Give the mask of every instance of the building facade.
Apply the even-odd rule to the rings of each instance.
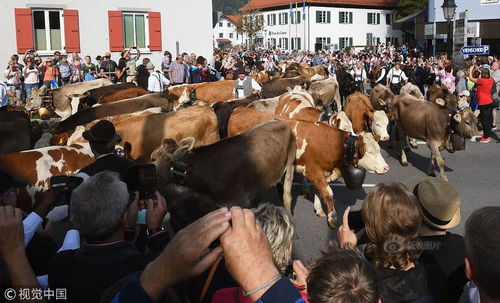
[[[397,4],[398,0],[354,0],[350,1],[338,0],[307,0],[298,2],[287,0],[251,0],[246,6],[260,9],[265,23],[265,30],[258,36],[257,43],[270,47],[278,47],[285,50],[304,50],[313,51],[320,48],[336,50],[351,46],[360,47],[371,46],[390,41],[397,44],[401,39],[401,31],[392,29],[392,13]]]
[[[221,15],[213,28],[214,46],[218,48],[223,48],[229,46],[239,45],[244,43],[244,39],[242,35],[237,32],[236,27],[240,17],[239,15]]]
[[[113,60],[118,60],[123,49],[136,45],[144,56],[150,58],[155,64],[159,64],[165,50],[169,50],[174,56],[178,52],[191,52],[211,58],[213,48],[210,30],[212,26],[212,0],[159,1],[153,0],[132,1],[134,0],[106,1],[91,0],[83,1],[59,0],[46,0],[39,2],[17,0],[4,2],[1,11],[0,26],[5,44],[0,50],[0,58],[6,61],[14,53],[23,54],[28,50],[33,49],[43,56],[52,55],[56,50],[65,53],[79,52],[82,56],[89,55],[93,58],[110,50]],[[192,20],[196,20],[196,26],[192,25]]]

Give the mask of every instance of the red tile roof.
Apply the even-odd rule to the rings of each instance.
[[[220,17],[224,17],[229,20],[234,24],[237,24],[241,18],[241,15],[223,15]]]
[[[308,4],[323,4],[327,5],[330,4],[335,5],[358,6],[381,7],[396,7],[399,1],[400,0],[304,0]],[[268,8],[282,6],[287,6],[291,3],[295,6],[296,1],[300,7],[304,1],[299,0],[250,0],[243,8],[247,7],[258,8]]]

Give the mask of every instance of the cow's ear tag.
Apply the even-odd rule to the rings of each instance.
[[[445,106],[445,101],[443,99],[439,98],[437,99],[436,100],[436,104],[440,105],[441,106]]]

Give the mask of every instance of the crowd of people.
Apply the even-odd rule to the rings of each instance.
[[[296,303],[349,302],[500,302],[500,241],[500,207],[492,206],[477,210],[466,220],[464,237],[448,231],[461,223],[461,198],[451,183],[436,178],[417,176],[403,183],[380,183],[365,197],[360,213],[346,209],[335,239],[311,265],[292,259],[293,245],[297,232],[291,215],[281,207],[265,202],[252,209],[218,207],[216,201],[198,194],[188,194],[172,202],[156,192],[152,198],[142,198],[127,186],[126,175],[133,162],[114,154],[115,143],[119,141],[113,124],[102,119],[82,136],[89,141],[96,160],[76,174],[84,182],[74,189],[67,187],[54,187],[47,191],[31,213],[24,213],[15,206],[19,190],[26,183],[0,170],[0,277],[3,293],[16,294],[18,301],[57,302],[54,291],[64,291],[64,299],[70,302],[292,302]],[[428,86],[436,82],[455,96],[468,96],[472,107],[481,110],[482,142],[488,142],[496,123],[500,69],[498,57],[471,58],[459,69],[451,60],[436,57],[426,58],[421,50],[380,44],[377,48],[358,52],[292,52],[264,49],[254,51],[238,48],[226,52],[216,51],[212,59],[186,53],[173,57],[167,50],[158,68],[146,57],[138,64],[141,54],[138,49],[124,49],[117,64],[108,52],[94,59],[88,56],[82,59],[75,53],[70,56],[56,52],[52,58],[43,59],[31,50],[21,59],[13,54],[0,84],[1,108],[8,107],[7,90],[20,100],[28,98],[32,89],[44,86],[53,89],[67,84],[103,78],[116,82],[134,82],[151,92],[162,92],[166,86],[229,79],[235,79],[235,97],[242,97],[261,90],[256,80],[245,76],[249,72],[264,70],[273,75],[283,72],[279,62],[289,60],[313,66],[323,65],[334,79],[339,68],[350,74],[357,90],[364,92],[368,83],[387,85],[396,95],[407,80],[413,82],[424,95]]]

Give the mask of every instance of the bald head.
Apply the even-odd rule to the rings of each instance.
[[[492,70],[495,71],[500,70],[500,63],[498,62],[494,62],[492,65]]]

